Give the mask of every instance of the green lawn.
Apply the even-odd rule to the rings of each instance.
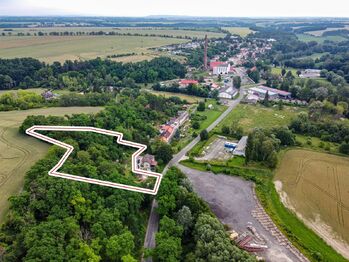
[[[272,67],[271,72],[273,73],[271,74],[281,75],[282,71],[282,68],[280,67]],[[298,78],[297,71],[299,69],[291,68],[285,68],[286,70],[286,72],[291,71],[294,77]]]
[[[255,105],[240,104],[231,112],[229,114],[214,130],[215,133],[221,133],[221,129],[224,125],[226,126],[230,126],[234,123],[238,123],[242,127],[246,133],[250,132],[254,128],[271,128],[277,126],[281,126],[288,125],[295,116],[299,113],[306,110],[304,108],[296,107],[292,107],[284,106],[284,109],[280,111],[277,107],[265,107],[259,104]]]
[[[216,104],[216,100],[212,99],[207,99],[205,103],[206,107],[206,110],[202,112],[196,111],[195,114],[197,114],[201,116],[206,116],[206,119],[200,122],[200,128],[196,130],[194,129],[190,126],[190,127],[186,133],[186,136],[176,141],[173,141],[172,144],[174,151],[177,152],[180,150],[189,143],[192,139],[194,133],[198,134],[203,130],[210,126],[227,108],[226,106],[222,105],[218,105]],[[212,109],[208,109],[207,107],[210,103],[211,104],[215,107]]]
[[[196,113],[202,116],[206,116],[207,117],[206,120],[205,120],[200,123],[200,127],[199,132],[207,128],[227,109],[227,107],[223,105],[218,105],[216,104],[216,100],[210,99],[208,99],[205,104],[206,104],[206,110],[202,112],[196,111]],[[209,105],[212,104],[214,108],[212,109],[208,109],[207,106]]]

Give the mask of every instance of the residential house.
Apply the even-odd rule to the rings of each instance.
[[[150,171],[155,171],[157,164],[158,164],[156,160],[155,159],[154,155],[146,154],[146,155],[138,157],[137,162],[138,168],[143,170]]]
[[[189,113],[186,111],[179,111],[178,114],[178,116],[170,119],[166,124],[160,126],[160,139],[164,142],[169,143],[172,139],[181,125],[183,125],[189,118]]]
[[[179,87],[181,88],[185,88],[189,86],[191,84],[198,84],[198,81],[197,80],[185,79],[181,79],[179,82]]]

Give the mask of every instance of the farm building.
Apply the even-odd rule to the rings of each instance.
[[[250,93],[244,98],[243,102],[250,104],[256,104],[259,100],[259,96],[255,95],[251,93]]]
[[[270,100],[274,100],[278,98],[278,94],[274,92],[263,89],[259,87],[254,87],[249,89],[249,93],[255,96],[258,96],[260,100],[261,99],[264,99],[266,95],[267,91],[268,92],[269,98]]]
[[[220,98],[231,99],[237,94],[237,90],[235,89],[231,86],[224,86],[226,87],[222,87],[219,91],[218,97]]]
[[[245,152],[247,144],[248,136],[243,136],[239,141],[235,149],[234,148],[233,154],[239,156],[244,156],[245,158]]]
[[[266,86],[260,85],[262,86],[254,87],[249,89],[249,93],[257,96],[261,99],[264,99],[265,96],[268,91],[269,98],[270,100],[281,99],[291,99],[291,93],[286,91],[281,90],[272,88]]]
[[[263,86],[259,86],[259,88],[261,88],[270,92],[276,93],[278,94],[278,98],[283,99],[291,99],[291,93],[286,91],[273,88],[272,88],[265,86],[261,85]]]

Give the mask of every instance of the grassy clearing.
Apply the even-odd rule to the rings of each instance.
[[[347,40],[346,38],[339,36],[333,36],[319,37],[308,34],[297,34],[297,36],[300,41],[307,42],[316,41],[314,42],[322,43],[326,40],[337,42],[339,42]]]
[[[284,152],[282,160],[276,173],[275,180],[281,181],[282,185],[281,191],[287,193],[287,204],[292,205],[291,208],[295,209],[301,219],[329,243],[345,251],[349,257],[348,249],[349,245],[349,224],[344,221],[349,221],[349,191],[346,190],[349,184],[349,176],[346,174],[349,169],[349,157],[343,157],[311,151],[297,149]],[[339,241],[338,236],[346,241],[346,244]]]
[[[155,52],[148,49],[171,44],[183,43],[187,41],[182,39],[158,37],[132,36],[50,36],[34,37],[2,37],[0,43],[0,56],[3,58],[26,57],[33,57],[49,63],[56,61],[62,62],[68,59],[73,60],[83,60],[92,59],[98,57],[107,57],[108,55],[132,53],[136,53],[135,58],[139,60],[139,55],[146,56]]]
[[[282,71],[282,68],[280,67],[272,67],[271,72],[272,74],[281,75]],[[298,78],[297,71],[297,69],[293,68],[285,68],[286,70],[286,72],[291,71],[291,73],[292,73],[294,77]]]
[[[339,144],[334,143],[330,142],[326,142],[317,137],[310,137],[297,134],[296,137],[297,142],[301,143],[302,147],[310,149],[316,151],[330,153],[339,154]]]
[[[220,173],[243,177],[244,179],[253,181],[256,185],[256,193],[265,210],[271,217],[274,222],[278,227],[298,249],[302,251],[311,261],[346,261],[345,259],[329,246],[290,211],[282,204],[276,191],[272,180],[273,174],[271,170],[258,168],[244,167],[239,163],[235,166],[226,164],[226,165],[210,163],[210,170],[215,173]],[[186,160],[180,162],[185,166],[203,171],[207,171],[207,164]]]
[[[247,27],[223,27],[222,29],[229,31],[231,34],[235,34],[241,36],[241,37],[245,37],[249,34],[255,32]]]
[[[163,91],[157,91],[148,89],[144,89],[144,90],[158,96],[163,96],[166,98],[172,97],[175,96],[187,101],[188,103],[192,104],[197,103],[204,100],[204,98],[198,97],[195,96],[178,93],[167,92]]]
[[[44,93],[43,92],[48,89],[42,88],[31,88],[29,89],[24,89],[26,91],[31,92],[38,94]],[[65,94],[74,93],[68,90],[64,89],[65,90],[54,90],[53,92],[57,94]],[[19,90],[24,90],[22,89],[17,90],[0,90],[0,95],[1,95],[5,93],[17,93]]]
[[[288,125],[294,116],[295,117],[298,113],[306,110],[298,107],[291,107],[285,106],[283,110],[279,111],[277,107],[265,107],[259,104],[255,105],[247,105],[239,104],[214,130],[215,133],[221,133],[221,129],[224,125],[226,126],[230,126],[234,123],[238,123],[242,127],[246,133],[250,131],[254,128],[271,128],[277,126],[281,126]]]
[[[68,114],[87,113],[95,113],[101,110],[101,107],[70,107],[68,108],[51,108],[20,111],[0,112],[0,187],[0,223],[3,222],[9,205],[7,199],[11,196],[17,194],[22,188],[25,174],[34,163],[43,157],[47,153],[48,145],[34,138],[18,134],[18,128],[25,118],[29,115],[50,115],[63,116]]]

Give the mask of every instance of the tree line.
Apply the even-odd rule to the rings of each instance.
[[[184,78],[186,71],[185,67],[177,61],[165,57],[161,57],[148,61],[144,61],[136,63],[124,63],[98,58],[86,61],[72,61],[68,60],[63,63],[55,62],[49,65],[32,58],[0,59],[0,89],[8,90],[10,89],[40,87],[55,89],[59,89],[66,88],[70,90],[82,91],[86,92],[90,91],[101,92],[106,90],[110,87],[135,87],[137,83],[152,83],[177,78]]]
[[[205,202],[199,198],[193,190],[191,183],[181,171],[175,168],[171,168],[165,175],[157,197],[159,206],[158,210],[160,217],[160,226],[159,231],[156,235],[156,248],[147,254],[154,256],[155,261],[162,262],[186,261],[190,262],[199,261],[206,261],[210,262],[217,261],[255,261],[254,257],[236,247],[230,239],[223,226],[215,216],[214,216]]]

